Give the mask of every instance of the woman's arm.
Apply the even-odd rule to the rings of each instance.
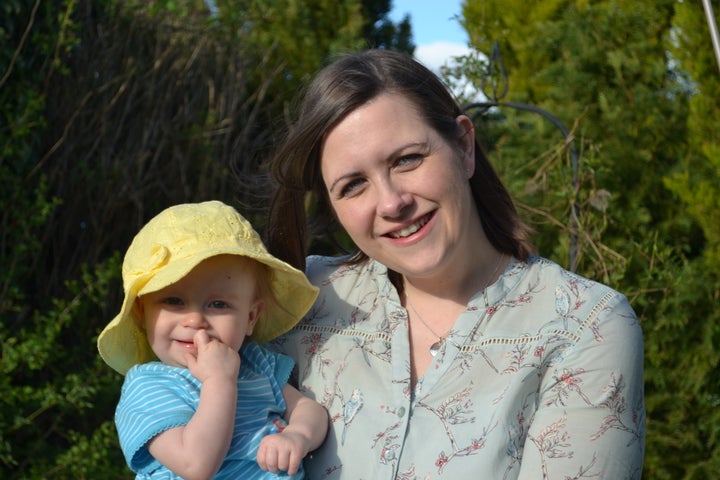
[[[635,315],[624,297],[618,295],[613,304],[605,307],[596,317],[587,320],[578,342],[561,353],[545,372],[540,389],[540,395],[535,414],[531,420],[523,451],[519,479],[558,478],[597,478],[618,480],[641,478],[644,449],[643,349],[642,332]]]
[[[319,404],[313,400],[303,395],[294,387],[286,385],[283,390],[283,395],[287,406],[285,418],[288,424],[280,433],[266,436],[262,441],[259,449],[257,458],[259,466],[265,470],[273,472],[287,471],[289,475],[294,475],[298,470],[301,462],[306,455],[320,446],[324,440],[328,430],[328,416],[326,410]]]

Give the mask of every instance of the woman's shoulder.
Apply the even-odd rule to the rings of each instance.
[[[637,317],[627,298],[620,292],[604,284],[574,273],[552,261],[535,255],[524,261],[515,260],[507,269],[497,289],[490,291],[489,298],[491,305],[488,310],[492,316],[492,321],[488,322],[484,335],[494,337],[513,336],[520,332],[523,337],[530,338],[538,334],[549,334],[556,342],[565,338],[571,338],[577,341],[582,337],[593,341],[594,335],[601,330],[603,334],[622,335],[636,339],[640,336]]]
[[[335,327],[351,323],[357,324],[359,312],[362,312],[362,318],[369,316],[376,318],[385,318],[388,312],[394,312],[401,308],[397,291],[389,279],[387,267],[374,260],[370,259],[354,264],[343,263],[343,259],[331,257],[309,257],[307,263],[308,269],[307,273],[310,282],[319,287],[319,294],[314,306],[306,317],[306,323],[317,325],[326,322]]]
[[[309,255],[306,259],[306,272],[308,275],[317,274],[339,270],[357,270],[358,265],[363,265],[361,264],[354,264],[349,262],[351,255],[338,256]]]
[[[524,263],[524,267],[531,278],[537,278],[549,284],[554,283],[559,285],[578,284],[593,286],[598,289],[605,290],[611,290],[613,289],[609,286],[575,272],[573,272],[551,260],[540,256],[532,256]]]
[[[306,275],[309,277],[316,277],[325,273],[336,270],[342,267],[347,259],[347,257],[321,256],[322,255],[311,255],[306,258]]]
[[[524,288],[540,296],[547,295],[553,299],[553,304],[559,313],[570,307],[569,303],[573,303],[576,308],[582,304],[587,308],[597,308],[601,304],[608,307],[631,310],[628,300],[622,293],[607,285],[571,271],[548,259],[537,256],[532,256],[525,262],[520,262],[518,267],[519,273],[522,273],[523,280],[518,287]]]
[[[357,263],[348,263],[349,256],[340,257],[320,256],[313,255],[308,257],[306,261],[306,274],[311,283],[321,288],[326,285],[333,284],[337,287],[343,285],[353,288],[357,288],[359,284],[370,282],[375,282],[380,277],[387,277],[387,268],[383,265],[370,259]]]

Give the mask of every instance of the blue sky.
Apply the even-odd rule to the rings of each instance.
[[[392,0],[393,7],[390,16],[394,22],[401,20],[405,14],[410,14],[414,41],[417,46],[415,56],[429,67],[435,70],[450,57],[467,53],[467,36],[455,17],[460,17],[462,0]]]

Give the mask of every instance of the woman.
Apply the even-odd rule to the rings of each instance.
[[[473,125],[435,75],[409,57],[388,51],[373,50],[343,57],[320,72],[306,92],[297,121],[274,158],[272,173],[278,185],[271,207],[268,237],[270,251],[300,268],[305,267],[306,193],[313,193],[319,223],[337,220],[360,250],[352,258],[308,257],[306,270],[311,282],[320,287],[318,300],[302,322],[275,344],[298,362],[298,387],[329,409],[332,427],[323,446],[305,461],[310,479],[438,479],[639,478],[643,467],[644,427],[642,332],[625,296],[532,254],[528,228],[520,221],[508,194],[475,140]]]

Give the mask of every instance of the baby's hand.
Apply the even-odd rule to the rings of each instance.
[[[205,330],[199,330],[195,334],[193,338],[197,351],[197,357],[187,353],[186,358],[190,372],[193,376],[203,383],[210,377],[215,376],[236,380],[238,375],[240,364],[240,360],[239,353],[235,351],[217,339],[210,338]]]
[[[286,471],[289,475],[293,475],[297,473],[301,462],[307,453],[306,439],[304,436],[297,433],[285,430],[281,433],[268,435],[263,438],[259,447],[257,457],[257,461],[259,465],[263,470],[275,473],[282,471]]]

